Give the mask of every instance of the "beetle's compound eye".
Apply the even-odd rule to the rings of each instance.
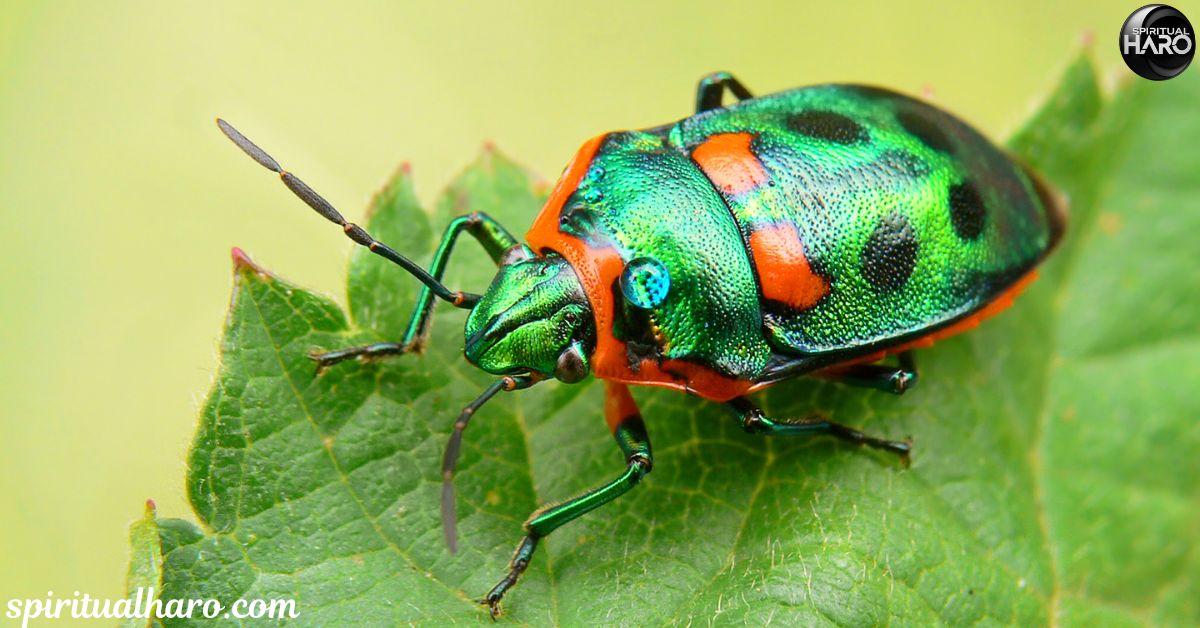
[[[525,244],[517,244],[505,251],[499,260],[498,266],[506,266],[514,263],[531,259],[535,256],[533,253]]]
[[[558,358],[554,374],[556,379],[565,383],[577,383],[587,376],[589,369],[587,360],[578,344],[572,343]]]
[[[650,309],[659,305],[665,300],[670,288],[670,277],[667,269],[662,263],[652,257],[640,257],[629,261],[620,277],[620,286],[625,299],[632,305],[641,309]]]

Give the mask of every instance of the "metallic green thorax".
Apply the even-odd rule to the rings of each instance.
[[[561,231],[586,240],[594,247],[614,247],[626,263],[646,257],[656,259],[670,276],[667,297],[651,307],[614,285],[618,316],[612,333],[628,344],[631,365],[646,357],[678,359],[700,363],[737,378],[767,381],[883,349],[941,328],[981,308],[1034,267],[1056,242],[1062,227],[1051,202],[1021,166],[967,125],[939,109],[889,91],[858,86],[830,85],[792,90],[704,112],[673,125],[642,131],[612,133],[604,140],[587,173],[562,210]],[[780,225],[793,227],[814,273],[828,282],[829,292],[814,305],[801,309],[764,298],[749,241],[753,232]],[[750,190],[718,190],[693,159],[693,149],[721,133],[750,133],[750,149],[768,178]]]
[[[576,381],[586,374],[588,356],[594,343],[595,332],[590,310],[574,271],[561,257],[551,256],[519,260],[502,266],[485,295],[472,310],[466,324],[465,354],[468,360],[490,373],[505,374],[529,371],[570,380],[564,373],[582,370]]]
[[[600,246],[615,245],[626,263],[644,257],[659,261],[669,274],[670,290],[665,300],[648,310],[627,302],[617,286],[618,316],[613,334],[629,343],[632,363],[642,358],[686,356],[730,373],[751,375],[771,356],[763,341],[754,274],[735,221],[722,199],[686,153],[666,144],[662,135],[646,132],[611,133],[575,192],[564,204],[560,230]]]

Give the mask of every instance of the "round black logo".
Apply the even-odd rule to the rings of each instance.
[[[1189,21],[1180,11],[1168,5],[1152,4],[1141,7],[1133,12],[1123,24],[1119,38],[1120,51],[1127,66],[1141,77],[1152,80],[1164,80],[1172,78],[1183,72],[1191,62],[1195,51],[1195,33]]]

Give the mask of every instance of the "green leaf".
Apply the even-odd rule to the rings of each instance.
[[[145,627],[155,625],[147,612],[143,614],[143,609],[148,609],[151,601],[156,598],[161,589],[163,556],[161,548],[160,532],[155,513],[155,504],[151,501],[147,501],[143,517],[130,526],[129,537],[131,549],[130,564],[127,571],[126,586],[131,613],[124,613],[138,616],[124,618],[121,625],[127,628]]]
[[[411,276],[397,270],[395,265],[361,247],[354,247],[347,279],[347,294],[350,312],[360,327],[374,331],[384,338],[399,340],[404,335],[407,318],[395,313],[411,311],[419,290],[414,290]],[[421,262],[432,253],[433,242],[428,217],[422,210],[416,197],[408,164],[403,164],[392,179],[373,199],[366,220],[374,237]],[[393,219],[375,219],[380,214],[393,216]]]
[[[1067,239],[1037,281],[1012,309],[974,331],[920,353],[921,386],[903,398],[807,380],[782,383],[760,396],[770,413],[793,417],[820,410],[877,434],[915,438],[913,467],[901,470],[891,458],[822,439],[767,439],[742,433],[722,408],[668,391],[636,389],[657,452],[654,471],[633,493],[563,528],[544,542],[525,577],[506,600],[506,620],[534,624],[834,623],[1195,624],[1200,621],[1200,421],[1200,402],[1191,392],[1200,375],[1199,259],[1200,187],[1198,81],[1134,82],[1105,100],[1086,56],[1069,68],[1061,86],[1013,140],[1012,148],[1070,196],[1072,216]],[[338,306],[238,258],[219,376],[203,410],[189,465],[188,487],[199,523],[159,519],[163,598],[295,598],[302,625],[467,621],[490,622],[475,601],[502,575],[526,515],[540,504],[565,498],[618,475],[623,463],[602,420],[602,386],[546,384],[496,398],[471,423],[458,478],[461,548],[448,554],[439,522],[440,455],[455,416],[490,380],[461,360],[463,312],[440,307],[426,353],[377,362],[341,364],[317,378],[305,352],[399,337],[419,286],[416,281],[358,251],[349,272],[350,321]],[[487,150],[437,201],[433,225],[465,211],[487,211],[520,235],[540,206],[546,190],[504,157]],[[434,242],[403,171],[374,204],[368,229],[425,260]],[[495,272],[476,244],[464,238],[446,276],[450,285],[480,292]]]

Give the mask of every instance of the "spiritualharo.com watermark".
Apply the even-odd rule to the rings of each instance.
[[[240,599],[227,606],[217,599],[158,599],[154,588],[139,587],[133,596],[119,600],[95,598],[76,590],[70,598],[55,596],[52,590],[44,598],[8,599],[5,614],[6,618],[21,620],[20,625],[24,628],[34,619],[58,620],[67,619],[147,619],[151,618],[170,619],[296,619],[298,615],[295,599]]]

